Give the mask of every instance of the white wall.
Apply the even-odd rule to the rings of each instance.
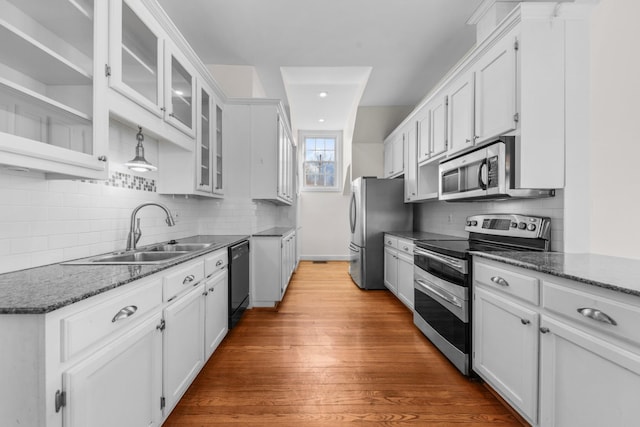
[[[640,38],[640,26],[637,21],[640,14],[640,2],[636,0],[601,0],[593,11],[591,19],[591,82],[590,159],[591,183],[590,191],[591,207],[591,252],[624,257],[640,258],[640,230],[636,225],[640,217],[640,192],[637,187],[640,182],[640,135],[639,131],[640,115],[640,57],[638,45]]]
[[[254,66],[232,65],[224,65],[212,64],[206,66],[227,97],[236,98],[262,98],[266,97],[264,89]]]
[[[350,233],[348,219],[348,210],[350,195],[344,195],[338,192],[302,192],[299,201],[299,228],[298,242],[301,259],[322,260],[348,260]]]

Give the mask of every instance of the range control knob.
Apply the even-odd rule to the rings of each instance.
[[[518,229],[523,230],[527,228],[527,224],[524,222],[520,222],[518,225]]]
[[[527,230],[531,231],[535,231],[536,229],[537,228],[535,223],[530,223],[529,225],[528,223]]]
[[[479,223],[475,220],[473,220],[472,222],[471,220],[471,225],[473,226],[477,226],[478,224]]]
[[[467,226],[471,226],[471,221],[467,220],[466,223]]]
[[[512,229],[513,228],[517,228],[518,227],[518,223],[514,221],[512,221],[510,225]]]

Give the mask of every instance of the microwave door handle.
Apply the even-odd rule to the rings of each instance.
[[[485,190],[487,190],[487,183],[484,182],[482,173],[484,169],[488,167],[487,164],[487,160],[486,158],[482,160],[478,169],[478,182],[480,189]]]

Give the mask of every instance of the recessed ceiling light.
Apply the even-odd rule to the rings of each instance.
[[[324,91],[323,91],[319,93],[319,97],[324,98],[328,96],[328,92]]]
[[[325,121],[326,120],[322,118],[318,120],[320,123],[324,123]]]

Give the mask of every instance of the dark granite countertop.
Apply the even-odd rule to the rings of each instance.
[[[44,314],[150,275],[248,238],[250,236],[234,235],[201,235],[178,239],[178,243],[214,243],[211,247],[190,253],[178,259],[169,260],[165,263],[150,265],[75,265],[55,264],[7,273],[0,275],[0,314]]]
[[[434,233],[418,231],[385,231],[385,234],[390,234],[402,238],[410,240],[467,240],[467,237],[453,236]]]
[[[494,260],[515,266],[544,273],[571,280],[636,296],[640,296],[640,260],[584,253],[572,254],[553,252],[473,252],[471,255]]]
[[[279,237],[283,236],[287,234],[295,229],[294,227],[274,227],[252,235],[254,237]]]

